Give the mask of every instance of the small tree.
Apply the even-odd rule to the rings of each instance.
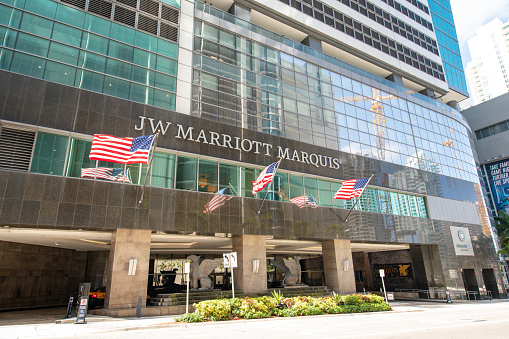
[[[505,256],[509,256],[509,214],[501,210],[495,218],[494,218],[496,223],[495,225],[498,235],[500,242],[501,248],[500,253]]]

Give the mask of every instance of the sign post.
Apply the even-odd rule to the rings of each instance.
[[[66,314],[65,318],[71,318],[72,314],[72,310],[74,298],[73,296],[70,296],[69,300]]]
[[[189,279],[190,267],[190,263],[184,263],[184,272],[186,275],[186,313],[187,315],[189,308],[188,310],[189,302]]]
[[[76,324],[86,324],[86,315],[88,299],[87,297],[82,296],[80,300],[79,305]]]
[[[232,298],[235,298],[234,285],[234,279],[233,268],[237,268],[237,252],[232,252],[228,253],[223,253],[224,264],[224,268],[230,268],[231,270],[232,291]]]
[[[380,276],[382,280],[383,289],[385,298],[385,302],[388,303],[387,295],[384,281],[385,273],[386,272],[382,269],[379,270]]]

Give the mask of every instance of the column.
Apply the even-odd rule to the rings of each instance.
[[[404,86],[403,82],[403,78],[401,76],[394,74],[390,74],[390,75],[386,77],[386,79],[391,81],[401,86]]]
[[[229,13],[239,18],[248,22],[252,22],[252,17],[250,8],[240,4],[236,2],[234,2],[229,9],[228,12]]]
[[[312,36],[308,36],[303,40],[302,39],[301,43],[311,48],[320,52],[322,52],[322,41]]]
[[[238,259],[237,268],[233,268],[235,289],[242,290],[245,294],[250,293],[265,292],[267,289],[266,253],[266,241],[264,236],[252,235],[239,235],[232,238],[233,252],[237,252]],[[258,260],[259,265],[258,272],[253,271],[254,260]]]
[[[331,239],[329,240],[322,240],[322,248],[325,283],[328,287],[337,293],[344,294],[356,293],[355,279],[353,267],[353,263],[350,240],[336,239]]]
[[[142,297],[142,306],[145,307],[147,288],[148,271],[150,254],[151,234],[151,230],[116,229],[112,235],[111,246],[108,265],[106,272],[106,292],[105,309],[114,309],[137,308],[138,302],[138,298]],[[129,261],[136,258],[136,270],[134,275],[129,275]]]

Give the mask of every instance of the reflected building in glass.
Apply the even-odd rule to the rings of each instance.
[[[234,269],[235,286],[248,295],[285,287],[279,271],[254,270],[254,263],[300,257],[303,287],[324,286],[339,293],[379,290],[381,282],[377,268],[387,265],[412,265],[412,275],[386,277],[387,288],[403,297],[407,291],[421,289],[453,290],[454,297],[502,295],[502,279],[489,231],[483,233],[476,156],[472,149],[472,132],[456,105],[466,97],[464,81],[453,21],[448,2],[347,0],[331,3],[312,0],[251,1],[103,0],[0,0],[0,85],[2,89],[0,119],[0,253],[16,268],[13,252],[52,251],[55,260],[68,263],[68,284],[35,301],[29,295],[0,299],[0,308],[63,303],[80,281],[92,281],[92,288],[107,286],[104,314],[112,314],[114,309],[133,310],[138,298],[161,291],[161,262],[167,259],[183,263],[190,254],[212,259],[231,251],[239,253],[238,267]],[[89,160],[93,134],[132,137],[159,133],[151,164],[119,164]],[[344,180],[372,177],[359,201],[332,199]],[[253,183],[266,166],[283,158],[271,184],[253,196]],[[231,273],[219,268],[213,275],[215,288],[229,288]],[[96,167],[129,177],[86,177]],[[230,197],[211,212],[203,207],[220,193]],[[309,196],[319,207],[299,206],[289,200]],[[179,265],[173,291],[179,291],[185,282]],[[127,281],[129,261],[137,259],[137,272]],[[42,269],[41,276],[54,277],[57,272]],[[163,311],[147,306],[143,314]]]

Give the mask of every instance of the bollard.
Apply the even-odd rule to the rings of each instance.
[[[142,301],[142,297],[139,297],[138,301],[138,305],[136,315],[137,318],[141,318],[141,313]]]

